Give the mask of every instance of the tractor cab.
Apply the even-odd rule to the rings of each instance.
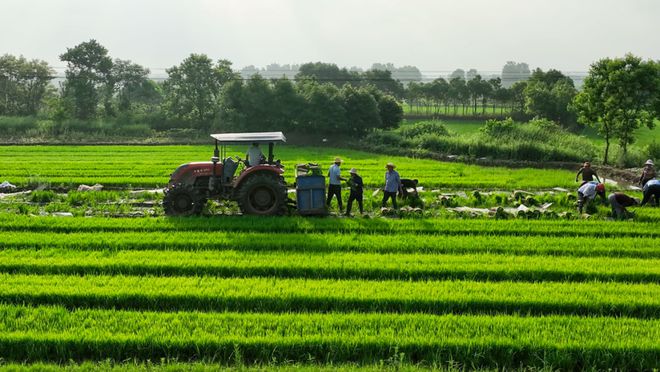
[[[271,167],[283,168],[279,160],[274,160],[274,145],[276,142],[285,143],[286,139],[282,132],[257,132],[255,133],[234,133],[212,134],[211,137],[215,139],[215,148],[211,161],[214,165],[213,169],[216,170],[216,165],[220,162],[222,171],[220,175],[216,174],[214,176],[219,177],[221,184],[227,185],[241,178],[245,172],[253,172]],[[252,146],[256,145],[261,147],[268,146],[268,154],[262,159],[256,160],[250,158],[249,162],[237,156],[233,158],[227,156],[227,145],[245,145],[246,149]],[[235,177],[237,170],[242,166],[239,176]]]
[[[269,215],[282,213],[286,210],[287,189],[282,175],[284,170],[279,160],[274,159],[274,144],[287,142],[283,132],[258,132],[256,133],[232,133],[212,134],[211,136],[215,141],[215,148],[210,162],[194,162],[181,165],[171,175],[165,193],[163,205],[167,215],[181,215],[200,214],[209,199],[237,201],[242,212],[246,214]],[[251,146],[260,147],[268,146],[268,154],[257,160],[249,158],[249,162],[239,156],[231,157],[226,154],[228,145],[244,145],[246,150]],[[259,154],[262,152],[250,151]]]

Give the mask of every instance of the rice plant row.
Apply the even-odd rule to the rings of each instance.
[[[0,273],[89,275],[94,274],[119,275],[254,277],[382,280],[391,279],[416,280],[466,279],[488,281],[588,281],[592,280],[649,283],[660,284],[660,259],[621,258],[599,257],[521,256],[484,253],[478,254],[379,253],[343,252],[339,251],[326,253],[279,251],[156,251],[152,250],[140,251],[120,250],[114,251],[89,251],[61,248],[46,248],[42,249],[5,249],[0,252]]]
[[[602,369],[648,370],[656,367],[660,356],[660,321],[656,319],[556,316],[531,317],[503,315],[490,316],[476,315],[373,314],[339,313],[315,314],[254,314],[182,312],[173,313],[83,309],[70,311],[60,307],[28,307],[12,305],[0,305],[0,353],[8,361],[45,361],[64,362],[80,360],[158,360],[162,358],[183,361],[229,361],[238,357],[246,363],[267,363],[274,361],[333,363],[351,362],[363,364],[376,363],[393,357],[405,363],[446,363],[451,360],[463,361],[474,368],[479,367],[517,368],[521,365],[571,370],[588,367]]]
[[[437,235],[542,236],[607,237],[627,237],[660,238],[656,223],[637,222],[615,223],[611,221],[597,220],[477,220],[451,219],[388,219],[384,218],[362,219],[314,219],[299,217],[265,217],[241,216],[170,218],[77,218],[37,217],[0,214],[0,231],[61,232],[99,232],[158,231],[162,232],[181,231],[261,232],[270,234],[293,233],[316,233],[329,232],[333,233],[388,234],[403,234],[407,233]]]
[[[544,282],[536,283],[519,282],[437,281],[414,281],[384,280],[380,281],[308,279],[251,278],[179,277],[88,276],[0,274],[0,301],[10,303],[63,305],[71,308],[92,307],[170,311],[182,310],[284,312],[400,312],[440,314],[447,313],[477,313],[566,314],[628,316],[653,318],[660,316],[660,285],[603,282],[567,283]]]

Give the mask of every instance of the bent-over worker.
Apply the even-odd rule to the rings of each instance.
[[[619,192],[615,192],[608,196],[608,200],[612,209],[612,214],[613,218],[618,219],[625,219],[629,214],[626,207],[634,206],[639,204],[639,200],[631,197],[623,193]]]
[[[651,201],[651,205],[656,206],[656,207],[660,205],[660,180],[652,179],[647,181],[643,188],[643,197],[642,201],[640,205],[642,206],[646,204],[647,202]],[[653,199],[653,201],[650,200]]]
[[[578,207],[579,213],[582,213],[583,207],[593,200],[594,200],[597,195],[601,197],[604,202],[605,200],[605,189],[604,184],[595,182],[587,182],[581,186],[578,190]]]
[[[401,179],[401,195],[402,199],[407,199],[409,195],[415,198],[419,196],[417,191],[418,181],[417,179]],[[408,189],[412,189],[414,191],[410,192],[409,193]]]

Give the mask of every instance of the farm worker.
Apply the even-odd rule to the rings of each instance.
[[[654,162],[650,159],[648,159],[645,163],[639,180],[639,184],[643,187],[650,180],[654,179],[656,176],[656,172],[654,166]]]
[[[597,195],[601,196],[602,199],[605,200],[605,189],[604,184],[595,182],[587,182],[578,189],[578,207],[579,213],[582,213],[583,207],[589,203],[590,201],[594,200]]]
[[[615,192],[608,196],[608,200],[612,209],[612,214],[615,219],[623,219],[628,216],[628,212],[626,209],[626,207],[634,206],[639,204],[639,200],[631,197],[623,193],[619,192]]]
[[[356,169],[352,168],[349,173],[350,173],[350,177],[348,181],[350,188],[350,194],[348,200],[346,214],[348,216],[350,216],[353,201],[357,201],[361,215],[364,213],[363,208],[363,181],[361,176],[359,176]]]
[[[326,204],[329,209],[333,196],[336,196],[339,209],[340,213],[343,209],[341,194],[341,182],[347,180],[341,177],[341,170],[340,168],[342,161],[338,156],[334,160],[334,164],[329,168],[328,175],[329,182],[327,199]]]
[[[403,199],[407,199],[409,195],[408,189],[412,189],[413,190],[411,194],[412,197],[416,198],[419,196],[417,190],[418,180],[416,179],[401,179],[401,195],[400,195]]]
[[[595,170],[591,167],[591,163],[587,161],[586,160],[583,164],[582,168],[580,168],[576,175],[575,181],[577,182],[579,177],[581,173],[582,175],[582,184],[580,185],[584,185],[587,181],[588,182],[594,181],[594,176],[599,183],[601,182]]]
[[[650,179],[652,180],[647,181],[643,188],[643,199],[641,203],[642,206],[651,200],[652,196],[654,200],[651,205],[657,206],[660,205],[660,180],[654,179]]]
[[[388,163],[386,166],[385,180],[384,195],[382,201],[382,207],[386,207],[387,200],[391,198],[392,202],[393,208],[397,209],[397,203],[396,198],[397,194],[401,189],[401,180],[398,172],[394,170],[396,166],[392,163]]]
[[[247,166],[255,166],[262,163],[264,158],[264,156],[260,148],[258,143],[252,143],[251,148],[250,146],[246,154],[246,160]]]

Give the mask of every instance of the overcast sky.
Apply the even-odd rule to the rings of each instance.
[[[177,64],[190,53],[205,53],[215,59],[229,59],[238,68],[248,65],[264,66],[270,63],[302,63],[312,61],[334,62],[341,66],[356,66],[367,68],[374,62],[391,62],[397,65],[414,65],[427,72],[474,68],[483,71],[498,71],[507,60],[529,63],[531,67],[556,68],[566,71],[586,71],[593,60],[607,56],[622,56],[628,51],[645,58],[660,59],[660,0],[460,0],[453,1],[411,0],[143,0],[0,0],[0,54],[7,53],[45,60],[56,67],[65,65],[57,59],[67,48],[93,38],[109,49],[112,58],[129,59],[150,68],[157,74],[159,69]]]

